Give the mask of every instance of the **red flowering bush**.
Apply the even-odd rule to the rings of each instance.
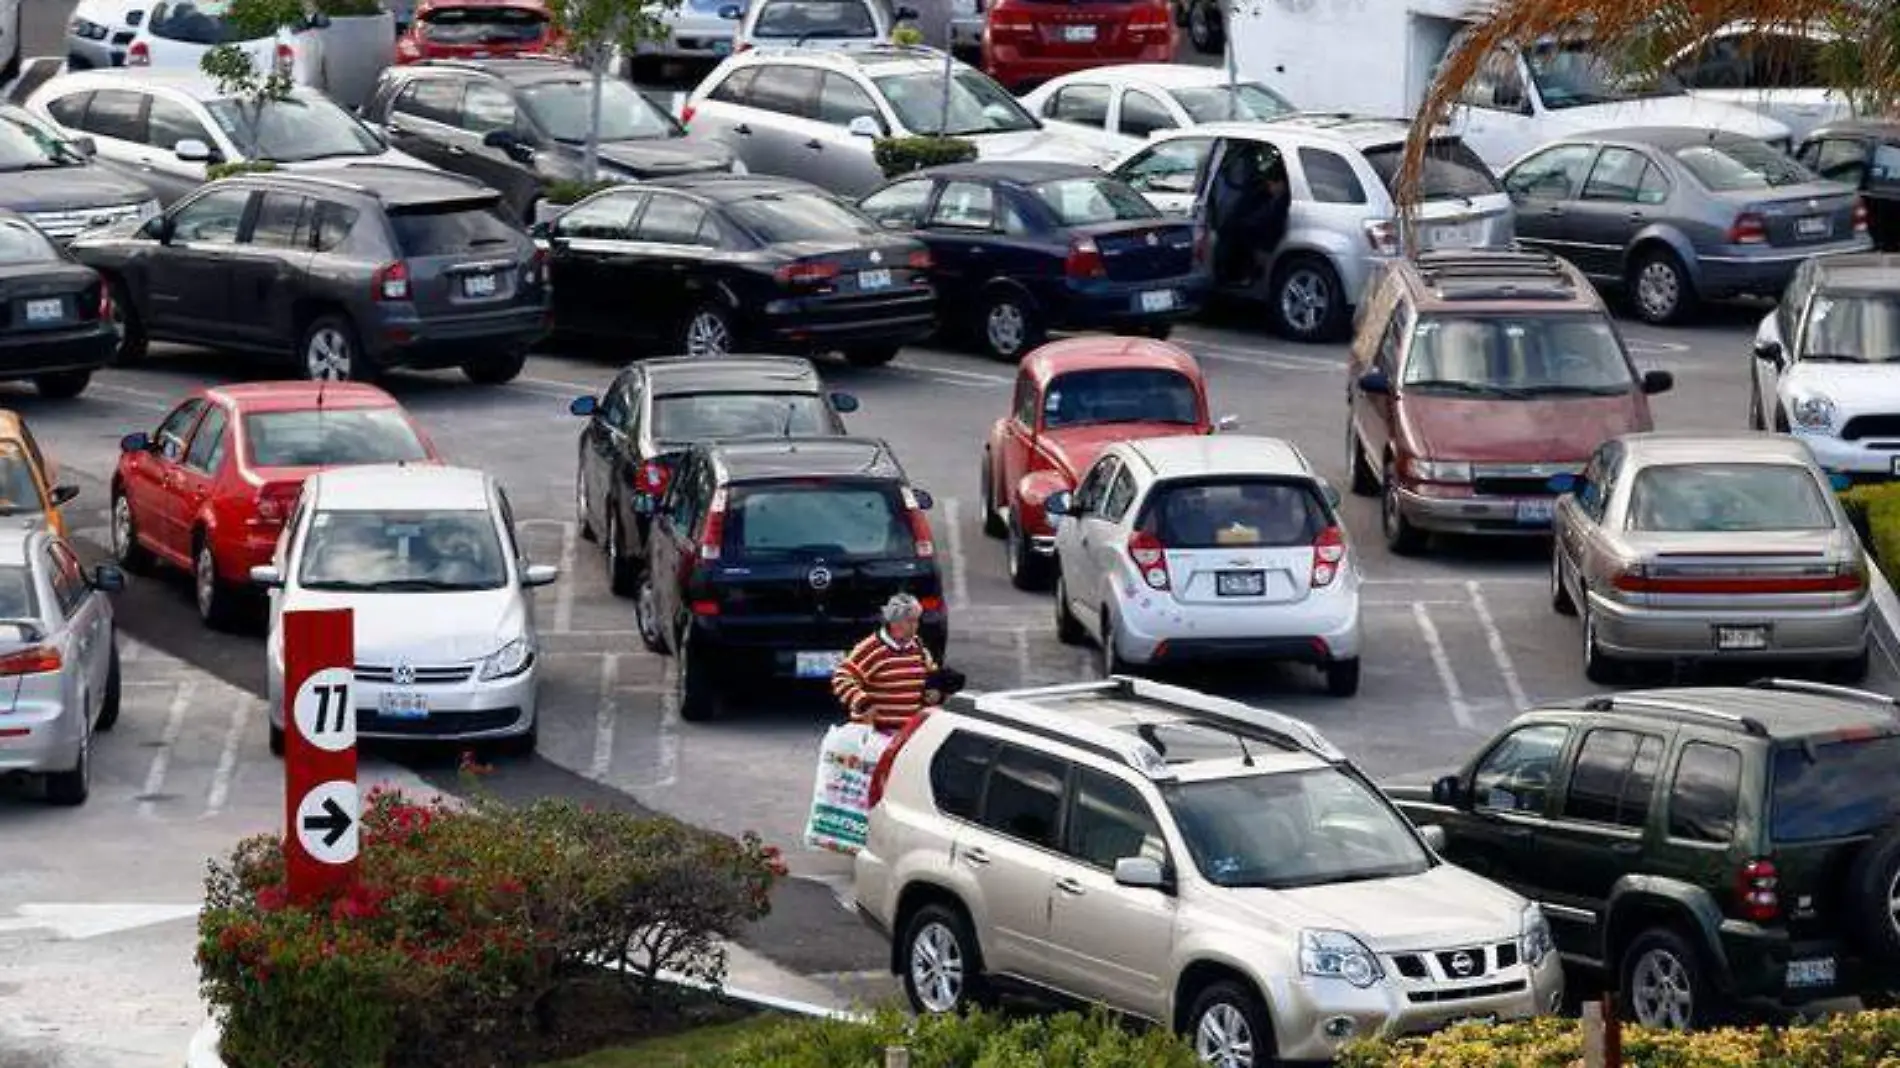
[[[663,818],[591,810],[547,800],[526,807],[417,805],[399,793],[373,790],[365,796],[359,881],[347,890],[305,903],[290,899],[281,840],[276,834],[249,838],[210,870],[197,954],[205,997],[222,1019],[224,1056],[238,1068],[479,1068],[516,1064],[573,1045],[560,1033],[574,1003],[599,1004],[600,989],[610,985],[622,1004],[662,1011],[675,993],[653,979],[661,971],[717,983],[725,972],[721,941],[767,912],[772,885],[785,869],[776,851],[750,835],[739,841]]]

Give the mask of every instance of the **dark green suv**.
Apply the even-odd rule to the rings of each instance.
[[[1388,789],[1417,825],[1443,827],[1446,858],[1540,902],[1566,963],[1605,974],[1619,991],[1624,1016],[1647,1025],[1684,1028],[1711,1024],[1739,1005],[1788,1007],[1848,995],[1883,1004],[1900,985],[1900,716],[1895,699],[1870,692],[1803,682],[1768,680],[1744,687],[1659,689],[1602,696],[1527,712],[1483,748],[1463,770],[1425,787]]]

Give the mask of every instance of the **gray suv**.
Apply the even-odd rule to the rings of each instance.
[[[124,224],[78,239],[73,254],[105,277],[122,324],[120,363],[140,358],[149,340],[167,340],[276,355],[294,354],[301,373],[311,379],[366,380],[391,367],[436,368],[458,366],[477,383],[504,383],[520,373],[529,347],[545,332],[550,308],[545,264],[529,237],[501,214],[499,194],[465,177],[398,167],[354,164],[327,175],[254,174],[215,181],[144,224]]]

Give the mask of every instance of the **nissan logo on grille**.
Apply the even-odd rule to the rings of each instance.
[[[823,590],[828,588],[832,581],[833,575],[828,569],[821,566],[813,568],[808,574],[808,582],[813,590]]]
[[[1460,951],[1439,954],[1442,966],[1451,977],[1459,979],[1470,978],[1481,973],[1483,969],[1481,958],[1468,951]]]

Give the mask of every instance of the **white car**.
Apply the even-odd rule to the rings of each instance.
[[[496,741],[519,753],[535,747],[539,644],[529,588],[551,584],[559,574],[553,566],[529,564],[521,554],[507,498],[495,480],[478,470],[433,466],[375,465],[324,470],[308,479],[270,565],[252,569],[252,581],[270,590],[270,627],[267,648],[271,749],[281,755],[283,744],[283,612],[346,607],[354,611],[355,711],[359,738]]]
[[[789,47],[830,50],[891,45],[891,35],[897,23],[914,20],[918,16],[913,9],[901,7],[893,11],[883,0],[755,0],[742,10],[736,3],[722,11],[738,21],[735,52],[755,47]]]
[[[286,70],[297,84],[315,84],[322,69],[321,38],[307,31],[327,26],[327,16],[313,15],[300,25],[281,27],[271,35],[249,40],[226,40],[230,32],[224,20],[230,5],[229,0],[161,0],[153,5],[126,50],[125,65],[162,70],[198,70],[203,56],[218,44],[234,44],[248,54],[256,71]]]
[[[635,81],[646,81],[650,72],[640,68],[657,60],[717,60],[733,54],[738,21],[733,12],[734,0],[682,0],[677,5],[655,14],[667,32],[662,38],[641,41],[632,69],[624,72]]]
[[[1360,573],[1337,513],[1337,495],[1293,444],[1275,438],[1221,434],[1123,440],[1105,450],[1071,492],[1050,495],[1045,511],[1057,517],[1055,614],[1059,639],[1074,645],[1090,639],[1099,647],[1104,678],[1138,666],[1164,666],[1226,660],[1282,660],[1312,664],[1324,673],[1328,693],[1343,697],[1356,693],[1361,675]]]
[[[66,35],[67,69],[77,70],[125,66],[128,48],[143,25],[151,0],[81,0],[69,21]]]
[[[367,162],[434,170],[428,165],[390,148],[380,135],[317,90],[298,87],[287,100],[270,102],[254,124],[247,110],[197,71],[156,71],[129,69],[69,73],[54,77],[31,93],[24,105],[30,113],[53,124],[65,135],[91,137],[99,158],[117,164],[151,187],[167,206],[204,182],[209,164],[267,157],[286,170],[310,170]]]
[[[1693,97],[1748,108],[1787,125],[1797,140],[1822,125],[1851,117],[1854,109],[1849,99],[1826,84],[1824,53],[1839,38],[1824,25],[1763,27],[1747,21],[1729,24],[1679,54],[1671,67],[1672,77]]]
[[[1120,154],[1141,147],[1153,134],[1211,122],[1264,120],[1296,112],[1294,104],[1260,81],[1240,80],[1230,86],[1226,73],[1220,69],[1181,64],[1121,64],[1093,68],[1055,78],[1023,96],[1022,103],[1032,113],[1052,126],[1071,131]]]

